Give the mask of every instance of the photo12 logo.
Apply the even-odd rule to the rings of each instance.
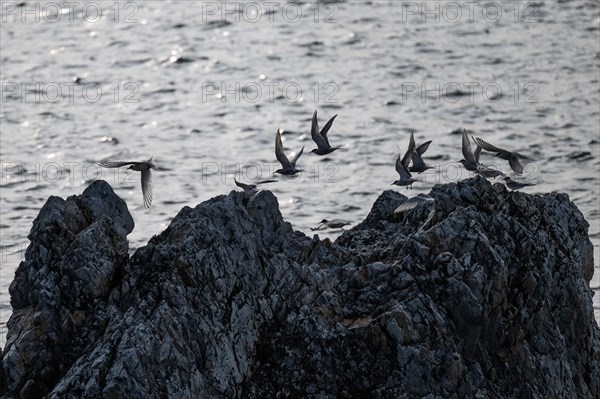
[[[303,170],[292,176],[284,176],[278,175],[274,172],[282,166],[275,163],[262,163],[258,162],[236,163],[214,162],[202,162],[202,182],[206,183],[210,179],[214,179],[216,175],[222,183],[232,185],[234,182],[234,177],[242,182],[257,183],[264,181],[270,181],[275,175],[287,182],[294,183],[309,179],[316,183],[318,182],[330,184],[339,182],[338,174],[339,170],[339,165],[335,162],[315,162],[311,164],[303,164]]]
[[[11,263],[16,264],[24,260],[25,251],[28,245],[28,241],[24,241],[19,243],[11,242],[2,242],[0,249],[1,254],[0,259],[1,264]]]
[[[106,102],[123,103],[139,103],[139,84],[136,82],[115,82],[102,86],[100,84],[92,82],[88,83],[77,83],[75,80],[70,82],[2,82],[0,88],[1,92],[0,94],[1,102],[5,103],[9,101],[19,101],[23,103],[74,103],[78,101],[89,103],[97,103],[104,99]]]
[[[2,1],[0,10],[2,23],[41,23],[74,22],[83,21],[87,23],[96,23],[103,19],[107,21],[112,21],[116,23],[131,23],[133,24],[142,22],[137,17],[140,8],[139,4],[131,1],[123,2],[109,1],[91,2],[65,1],[61,2],[47,1],[42,2],[20,1]]]
[[[298,82],[279,82],[266,80],[261,76],[260,81],[243,82],[203,82],[201,91],[202,95],[202,102],[205,103],[211,99],[215,99],[223,103],[230,102],[239,103],[243,102],[252,103],[257,103],[263,101],[271,103],[282,100],[289,103],[296,103],[305,100],[305,94],[309,93],[315,103],[335,104],[339,102],[336,96],[339,91],[339,86],[333,82],[329,82],[322,84],[318,82],[314,82],[308,87],[302,87]]]
[[[336,4],[327,4],[318,2],[301,4],[299,3],[270,1],[256,2],[225,2],[201,1],[201,13],[203,22],[219,21],[230,23],[238,23],[242,22],[251,23],[267,22],[272,23],[280,21],[288,23],[297,23],[301,21],[313,20],[316,23],[338,23],[337,16],[340,7]]]
[[[454,23],[483,21],[487,23],[497,23],[503,20],[511,20],[517,23],[522,22],[526,23],[539,22],[541,14],[540,9],[541,3],[537,2],[513,1],[499,2],[493,1],[401,1],[402,23],[412,22],[423,23]]]
[[[430,102],[440,103],[442,101],[453,103],[462,103],[466,102],[473,103],[481,100],[491,103],[496,103],[503,99],[517,103],[538,103],[539,84],[536,82],[528,82],[524,83],[516,82],[510,85],[504,85],[499,82],[429,82],[402,82],[401,87],[401,102],[415,101],[419,101],[423,103]]]
[[[118,168],[112,169],[105,169],[101,167],[97,163],[79,162],[34,162],[30,163],[20,162],[2,162],[1,167],[1,183],[5,184],[19,182],[51,183],[66,182],[70,184],[90,181],[102,179],[112,182],[124,183],[122,182],[135,183],[140,181],[140,173],[133,170],[123,169]]]

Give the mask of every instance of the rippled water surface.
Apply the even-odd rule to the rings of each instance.
[[[430,14],[419,15],[423,2],[368,2],[286,3],[248,7],[234,2],[222,16],[224,3],[187,1],[122,3],[108,2],[81,2],[74,9],[39,6],[40,14],[22,13],[39,3],[26,2],[24,7],[2,8],[1,40],[2,109],[0,115],[2,147],[0,322],[10,315],[8,288],[24,252],[32,222],[49,195],[79,195],[94,178],[105,178],[127,202],[137,225],[129,240],[138,247],[163,230],[184,205],[191,206],[234,189],[233,176],[246,180],[270,178],[275,166],[274,137],[277,128],[283,128],[285,150],[291,153],[307,146],[299,164],[306,172],[297,180],[272,184],[268,187],[277,195],[285,218],[307,235],[318,220],[335,217],[357,222],[366,216],[373,201],[398,177],[393,169],[397,148],[406,149],[409,131],[415,131],[417,141],[433,140],[425,158],[437,166],[435,172],[423,175],[412,192],[428,192],[433,184],[469,176],[454,162],[460,159],[460,135],[451,132],[463,126],[489,142],[531,155],[536,160],[526,167],[525,177],[539,183],[525,191],[540,194],[556,191],[566,192],[590,222],[590,235],[595,247],[596,274],[591,286],[598,292],[600,250],[599,165],[599,10],[597,1],[508,2],[497,2],[485,9],[462,4],[462,15],[448,2],[429,2]],[[154,201],[150,210],[144,210],[138,177],[95,167],[100,160],[144,160],[151,156],[168,171],[154,173]],[[329,117],[339,114],[329,135],[332,143],[346,147],[324,158],[311,154],[310,121],[313,110],[318,109],[322,126]],[[598,295],[594,299],[597,318],[600,307]]]

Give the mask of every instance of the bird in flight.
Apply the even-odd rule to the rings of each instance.
[[[432,141],[430,140],[415,148],[414,152],[412,154],[412,167],[411,165],[408,172],[414,172],[421,173],[433,167],[427,165],[422,158],[422,156],[427,150]],[[413,137],[411,134],[411,138]]]
[[[315,110],[313,114],[311,130],[311,136],[313,140],[316,144],[318,148],[311,150],[311,152],[320,155],[326,155],[342,147],[343,146],[333,147],[329,144],[328,136],[327,135],[334,121],[337,116],[337,114],[332,117],[325,125],[322,130],[319,131],[319,127],[317,117],[317,111]]]
[[[151,206],[153,194],[152,189],[152,182],[151,169],[162,170],[154,165],[152,161],[154,157],[142,162],[128,161],[103,161],[99,163],[99,166],[106,168],[118,168],[126,166],[130,166],[127,169],[141,172],[141,184],[145,209],[147,209]]]
[[[478,165],[476,173],[486,178],[495,178],[499,176],[504,176],[504,173],[498,170],[489,167],[480,163],[479,164],[480,155],[482,148],[477,144],[474,154],[475,160],[479,165]]]
[[[527,156],[521,154],[517,152],[511,152],[492,145],[477,137],[475,137],[474,140],[478,146],[482,148],[487,151],[496,153],[494,156],[508,161],[511,168],[515,173],[515,174],[519,175],[523,173],[523,167],[519,160],[521,159],[526,160],[531,160],[531,158]]]
[[[508,176],[504,178],[505,185],[512,190],[518,190],[528,186],[533,186],[536,184],[534,183],[530,183],[518,182],[513,180],[509,177]]]
[[[473,152],[469,138],[466,129],[463,129],[462,134],[462,151],[464,159],[458,161],[469,171],[476,172],[480,165]],[[479,153],[477,157],[478,159]]]
[[[396,208],[394,212],[396,214],[402,213],[415,208],[424,203],[430,202],[434,202],[434,199],[430,196],[426,194],[418,194],[418,195],[409,199]]]
[[[311,228],[312,231],[322,231],[328,229],[339,229],[343,230],[344,226],[352,224],[351,223],[351,222],[338,219],[330,220],[324,219],[319,222],[319,226],[315,228]]]
[[[261,184],[272,183],[277,181],[275,180],[269,180],[257,182],[256,184],[247,184],[239,182],[234,178],[234,181],[237,186],[243,189],[246,194],[250,197],[257,193],[258,191],[258,185]]]
[[[285,154],[281,138],[281,129],[279,129],[276,134],[275,147],[275,154],[277,159],[280,163],[282,165],[282,169],[277,170],[274,172],[284,175],[292,176],[302,171],[302,170],[296,168],[296,163],[303,152],[304,147],[290,160]]]
[[[409,163],[412,157],[412,155],[415,149],[415,144],[413,134],[411,131],[409,146],[404,156],[405,157],[400,158],[400,152],[396,160],[395,168],[399,175],[400,179],[393,182],[392,185],[405,186],[410,186],[412,189],[412,185],[417,179],[413,179],[411,174],[409,171]]]

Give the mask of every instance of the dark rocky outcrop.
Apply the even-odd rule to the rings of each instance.
[[[589,284],[593,271],[592,246],[587,235],[588,224],[565,194],[532,195],[506,191],[505,186],[477,178],[433,188],[435,202],[397,216],[392,211],[407,198],[389,190],[379,197],[365,221],[345,233],[334,243],[296,232],[282,219],[275,196],[266,190],[250,198],[237,191],[180,211],[166,230],[128,258],[126,235],[134,226],[126,207],[105,182],[95,182],[80,196],[67,199],[49,198],[33,225],[25,261],[19,267],[10,289],[14,312],[8,324],[9,332],[3,354],[0,391],[9,397],[146,398],[248,397],[391,398],[596,398],[600,393],[600,331],[594,319]]]
[[[133,230],[134,224],[124,201],[115,195],[111,187],[106,182],[96,182],[85,190],[81,196],[72,196],[66,200],[56,197],[50,197],[35,220],[29,236],[31,243],[10,287],[11,301],[13,313],[8,323],[9,333],[3,360],[3,367],[7,391],[19,397],[38,397],[40,393],[49,391],[68,369],[102,333],[108,319],[106,314],[108,295],[119,281],[119,276],[128,258],[128,245],[126,235]]]

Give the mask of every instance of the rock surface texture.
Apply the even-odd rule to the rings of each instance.
[[[263,190],[249,199],[237,191],[180,211],[167,229],[129,257],[126,235],[134,225],[125,203],[102,181],[95,182],[81,195],[63,200],[52,196],[42,209],[30,233],[31,244],[10,288],[13,310],[0,373],[0,394],[17,398],[274,398],[297,397],[344,398],[597,398],[600,394],[600,331],[594,319],[589,281],[593,272],[592,245],[587,236],[587,222],[565,194],[532,195],[507,191],[503,185],[476,178],[436,187],[429,193],[436,201],[396,216],[393,211],[407,198],[398,192],[386,191],[377,200],[367,218],[335,241],[308,238],[283,220],[274,194]]]

